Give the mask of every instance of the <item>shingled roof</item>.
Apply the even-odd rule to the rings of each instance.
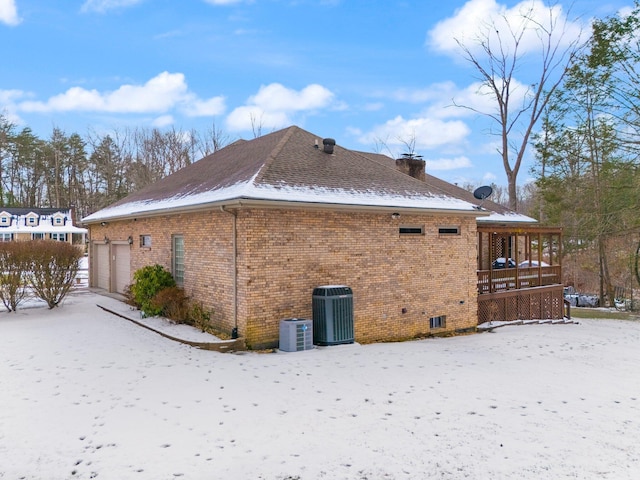
[[[435,177],[425,172],[424,178],[424,182],[432,188],[440,190],[447,194],[473,204],[478,208],[482,208],[490,213],[488,216],[480,217],[477,220],[481,222],[502,223],[537,223],[537,220],[528,216],[515,212],[507,207],[494,202],[488,199],[481,200],[476,198],[473,193],[458,186]],[[357,152],[373,161],[394,169],[397,160],[382,154],[365,152]]]
[[[363,207],[387,207],[480,215],[484,215],[472,203],[448,193],[434,183],[423,182],[408,176],[363,154],[336,145],[331,154],[323,151],[323,139],[294,125],[282,130],[248,141],[240,140],[121,200],[83,219],[87,223],[105,220],[197,209],[240,202],[276,202],[285,204],[303,204]]]

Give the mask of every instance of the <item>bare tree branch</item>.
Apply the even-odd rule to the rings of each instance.
[[[554,92],[562,82],[568,69],[583,46],[580,36],[567,41],[568,21],[566,16],[561,17],[553,6],[547,7],[548,23],[536,20],[533,3],[530,8],[521,13],[518,22],[503,15],[498,22],[494,20],[485,24],[482,32],[470,45],[456,39],[465,58],[477,72],[481,84],[495,102],[495,111],[485,112],[471,106],[457,105],[488,117],[497,127],[497,132],[491,130],[490,134],[498,135],[501,140],[498,150],[508,182],[509,204],[512,209],[518,210],[516,180],[533,130]],[[531,30],[535,32],[539,41],[539,69],[537,79],[531,83],[518,82],[516,78],[525,62],[525,56],[532,55],[522,46],[526,36]],[[525,84],[526,92],[516,91]],[[499,30],[501,25],[507,28],[506,32]]]

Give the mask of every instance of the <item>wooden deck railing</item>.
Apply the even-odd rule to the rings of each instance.
[[[509,290],[528,288],[561,284],[561,266],[544,266],[540,267],[523,267],[491,270],[478,270],[478,290],[479,294],[484,294],[502,292]]]
[[[571,314],[566,309],[566,305],[563,296],[563,285],[554,285],[508,290],[478,296],[478,324],[494,321],[535,320],[557,320]]]

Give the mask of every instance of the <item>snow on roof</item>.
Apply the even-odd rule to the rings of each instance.
[[[31,209],[27,208],[3,208],[0,212],[0,216],[6,219],[11,218],[9,225],[4,226],[0,226],[0,233],[9,233],[13,234],[26,233],[55,233],[86,234],[88,229],[75,226],[72,222],[71,209],[35,208]],[[38,218],[38,225],[25,225],[25,219],[33,217]],[[59,219],[65,218],[68,219],[60,224],[51,221],[53,219]]]
[[[478,217],[477,221],[485,223],[537,223],[537,220],[528,216],[514,212],[491,212],[490,215],[482,217]]]
[[[406,208],[420,210],[454,211],[483,216],[488,213],[477,210],[472,203],[350,150],[336,146],[332,155],[313,147],[318,137],[297,127],[288,128],[250,141],[232,144],[156,183],[84,218],[87,223],[174,210],[197,208],[245,200],[366,207]]]
[[[21,233],[64,233],[81,234],[89,232],[86,228],[77,227],[73,225],[53,225],[49,222],[46,222],[41,220],[39,224],[32,226],[19,223],[18,224],[14,223],[12,225],[4,227],[0,227],[0,233],[10,233],[14,234]]]
[[[145,200],[107,207],[83,219],[87,223],[140,214],[146,214],[188,207],[214,205],[235,200],[259,200],[336,205],[386,207],[425,209],[434,210],[455,210],[481,214],[473,206],[465,201],[443,195],[435,195],[429,196],[421,195],[407,196],[386,194],[374,191],[364,192],[324,188],[286,186],[278,187],[243,183],[224,188],[205,192],[182,195],[156,200]]]

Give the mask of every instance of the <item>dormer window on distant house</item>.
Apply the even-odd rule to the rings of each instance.
[[[29,212],[25,217],[25,225],[28,226],[38,226],[40,216],[33,212]]]
[[[0,213],[0,227],[7,227],[11,226],[12,215],[9,213],[5,211],[1,212]]]
[[[64,226],[66,222],[65,223],[66,217],[61,213],[57,213],[52,216],[52,225],[57,226]]]
[[[22,207],[0,207],[0,242],[5,241],[53,240],[80,245],[85,244],[87,230],[73,225],[73,209]]]

